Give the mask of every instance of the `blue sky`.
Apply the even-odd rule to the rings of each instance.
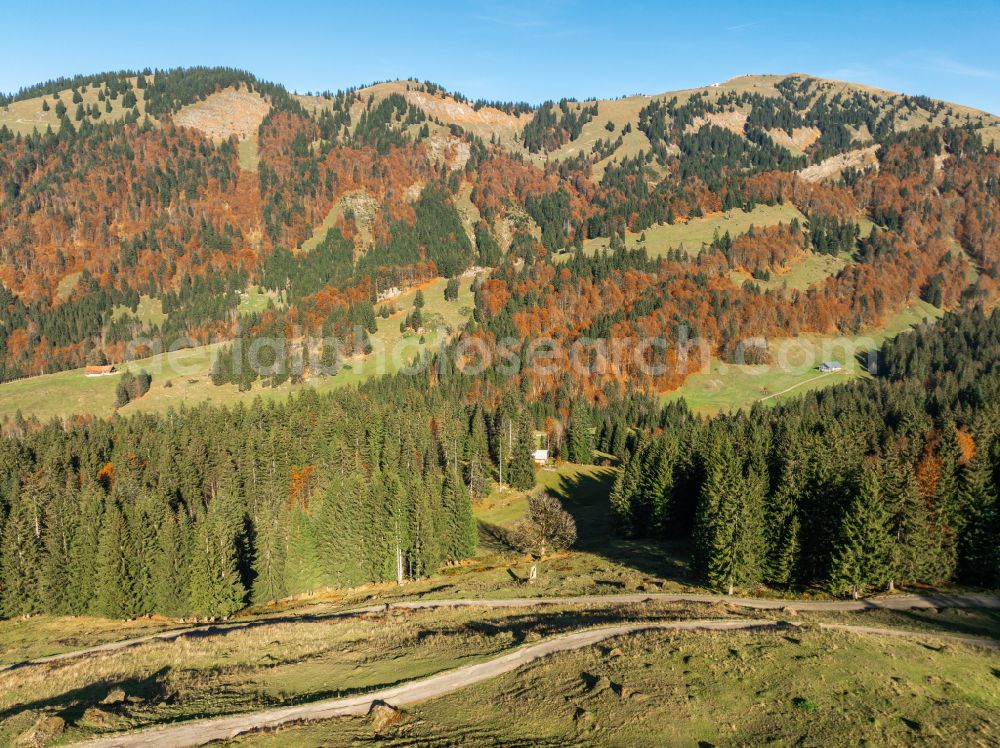
[[[747,73],[805,72],[950,100],[1000,113],[1000,62],[995,53],[1000,30],[1000,0],[978,0],[961,9],[942,2],[839,2],[824,10],[818,3],[698,2],[574,2],[570,0],[535,0],[531,2],[326,2],[214,2],[126,3],[113,0],[92,5],[61,0],[33,3],[15,0],[3,10],[4,42],[0,49],[0,92],[54,77],[114,69],[218,64],[239,67],[300,92],[339,88],[398,77],[429,79],[474,98],[539,101],[565,96],[601,98],[693,87]]]

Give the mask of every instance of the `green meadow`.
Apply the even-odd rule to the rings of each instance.
[[[308,386],[321,392],[361,383],[374,376],[398,371],[439,346],[442,340],[463,324],[470,317],[473,304],[470,278],[461,278],[459,297],[456,301],[444,301],[445,279],[441,278],[424,285],[425,306],[423,312],[425,333],[401,332],[398,326],[412,308],[416,289],[411,289],[390,301],[398,310],[388,318],[376,317],[378,331],[372,335],[373,354],[349,359],[335,376],[318,378],[296,386],[287,382],[277,387],[264,387],[258,382],[247,392],[240,392],[235,385],[214,386],[209,377],[218,343],[165,353],[120,365],[119,370],[146,370],[154,377],[147,395],[117,411],[123,414],[138,412],[165,412],[168,408],[205,402],[227,405],[251,401],[258,396],[268,399],[281,399]],[[33,416],[43,421],[83,414],[105,417],[115,413],[115,391],[120,374],[101,377],[86,377],[82,368],[17,380],[0,385],[0,419],[12,417],[18,412],[27,417]],[[240,313],[259,311],[266,307],[268,295],[252,288],[240,301]],[[144,316],[155,316],[158,300],[148,300],[139,304]]]
[[[738,365],[726,363],[713,355],[707,369],[690,375],[680,388],[663,396],[665,402],[683,399],[694,412],[707,415],[747,408],[757,402],[775,403],[811,390],[871,376],[865,367],[866,353],[886,340],[926,320],[940,317],[944,312],[925,302],[920,301],[911,303],[894,315],[881,327],[864,334],[853,336],[831,336],[804,334],[797,337],[769,341],[773,363],[765,366]],[[819,364],[826,361],[837,361],[844,366],[842,371],[825,374],[816,370]]]

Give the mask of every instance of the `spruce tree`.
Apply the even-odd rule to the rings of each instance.
[[[420,480],[418,475],[411,474],[406,478],[408,501],[407,524],[409,531],[409,541],[406,553],[406,572],[412,578],[421,578],[425,576],[441,562],[442,558],[447,556],[448,528],[448,510],[442,506],[441,484],[429,471],[424,480]],[[464,491],[464,485],[456,475],[455,485]]]
[[[513,449],[505,476],[508,483],[511,487],[522,490],[527,490],[533,487],[535,483],[535,476],[533,455],[534,447],[534,436],[531,421],[527,414],[522,414],[517,420]]]
[[[160,526],[158,544],[152,578],[152,593],[156,611],[165,615],[178,617],[187,616],[190,612],[190,601],[189,597],[191,540],[189,522],[182,508],[175,513],[168,512]]]
[[[253,565],[254,578],[251,593],[252,601],[259,604],[279,600],[287,595],[285,566],[288,553],[287,516],[279,501],[273,505],[263,507],[259,513],[255,528],[255,539]]]
[[[95,594],[97,613],[110,618],[128,618],[136,615],[134,573],[135,552],[130,539],[126,522],[116,502],[109,500],[104,515],[98,545],[96,574],[97,578]]]
[[[744,475],[735,453],[729,435],[719,434],[709,453],[706,476],[701,493],[697,520],[696,541],[700,550],[702,570],[711,585],[732,594],[736,586],[746,586],[759,582],[762,577],[764,549],[763,522],[764,477],[752,470]]]
[[[673,471],[675,458],[676,444],[666,436],[653,440],[642,470],[644,478],[639,485],[639,493],[650,506],[650,530],[661,536],[675,537],[680,534],[676,526],[672,502],[673,490]]]
[[[457,560],[467,558],[474,554],[478,539],[478,531],[476,521],[473,515],[470,497],[458,475],[452,470],[445,470],[441,496],[441,505],[445,521],[444,525],[445,529],[446,549],[445,557],[449,560]]]
[[[383,472],[386,482],[387,510],[386,536],[387,544],[382,553],[382,563],[376,578],[382,580],[394,579],[401,584],[406,575],[405,561],[412,542],[412,537],[408,511],[409,497],[403,481],[395,470],[387,466]]]
[[[491,480],[492,466],[489,459],[489,449],[485,419],[481,408],[477,403],[470,417],[470,423],[463,447],[463,458],[468,491],[475,501],[487,496],[491,489]]]
[[[569,421],[569,428],[567,457],[570,462],[581,464],[589,464],[593,462],[593,450],[592,425],[582,403],[577,402],[572,409]]]
[[[88,481],[81,490],[79,502],[79,522],[73,535],[73,540],[69,550],[69,570],[70,612],[75,615],[94,614],[98,613],[96,601],[97,573],[100,531],[103,525],[104,494],[95,483]]]
[[[635,515],[633,501],[637,491],[640,478],[642,464],[638,456],[626,453],[623,464],[616,477],[609,499],[613,515],[613,520],[616,531],[628,537],[639,534],[640,528],[636,528]]]
[[[967,518],[959,541],[959,566],[961,578],[968,583],[981,586],[992,586],[1000,582],[1000,510],[986,438],[981,438],[974,455],[961,469],[959,492],[961,502]]]
[[[804,469],[802,450],[796,435],[782,434],[778,447],[780,458],[774,489],[765,510],[765,534],[766,550],[764,575],[769,582],[785,587],[793,582],[799,547],[798,501],[802,486],[802,473]]]
[[[830,589],[835,594],[850,594],[856,599],[870,590],[883,587],[891,579],[893,559],[893,541],[889,527],[890,517],[882,492],[880,466],[868,464],[863,471],[853,500],[841,520],[839,535],[830,567],[829,580]]]
[[[343,479],[332,481],[326,488],[322,502],[318,510],[318,523],[317,540],[320,558],[330,583],[337,587],[353,587],[372,580],[368,566],[365,562],[366,548],[371,539],[366,535],[367,525],[365,514],[369,493],[357,476],[348,476]]]
[[[190,602],[192,611],[198,616],[228,616],[242,608],[245,601],[246,591],[239,573],[239,561],[237,552],[238,518],[229,503],[230,498],[220,496],[211,502],[208,509],[198,517],[194,534],[191,565]]]
[[[45,611],[63,616],[72,613],[73,605],[70,574],[71,563],[70,552],[76,527],[75,515],[71,507],[74,496],[58,496],[46,508],[45,521],[44,546],[45,550],[41,573],[42,595]]]
[[[163,517],[170,511],[162,498],[142,495],[126,506],[125,516],[128,527],[128,533],[134,554],[132,566],[133,572],[134,608],[137,613],[146,613],[155,610],[154,576],[159,547],[158,537]]]
[[[42,557],[42,549],[30,515],[23,504],[14,505],[7,517],[0,540],[0,598],[3,613],[7,616],[27,615],[41,610],[42,601],[41,596],[40,561]]]
[[[949,572],[941,528],[932,524],[927,502],[918,492],[912,464],[891,456],[885,463],[886,474],[883,480],[885,487],[886,503],[890,508],[890,532],[893,538],[892,580],[929,583],[939,582],[947,578]]]

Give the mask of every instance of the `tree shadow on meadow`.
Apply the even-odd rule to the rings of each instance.
[[[918,609],[895,611],[896,615],[908,621],[919,625],[918,630],[926,630],[930,633],[937,632],[944,632],[957,635],[973,637],[1000,638],[1000,610],[984,608],[961,608],[956,610],[952,618],[942,618],[937,611]]]
[[[572,474],[560,474],[557,484],[548,486],[548,491],[560,499],[565,510],[573,516],[577,529],[577,539],[573,549],[603,557],[617,564],[631,568],[644,575],[685,584],[697,584],[697,580],[689,565],[689,543],[682,541],[626,538],[616,533],[609,498],[617,473],[610,467],[596,467]],[[609,581],[609,587],[617,584]]]
[[[100,707],[107,710],[116,711],[125,703],[124,699],[136,699],[145,702],[154,702],[163,700],[166,696],[166,680],[171,668],[166,666],[144,677],[133,677],[122,679],[107,678],[99,680],[82,687],[70,690],[58,695],[15,705],[0,711],[0,723],[25,711],[47,711],[58,710],[57,714],[71,724],[78,722],[90,707]],[[122,701],[109,701],[109,694],[119,689],[122,693]]]

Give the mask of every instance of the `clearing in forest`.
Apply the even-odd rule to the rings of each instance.
[[[650,256],[664,255],[668,250],[683,247],[688,253],[696,254],[706,245],[710,244],[716,235],[722,236],[727,232],[733,237],[746,232],[752,226],[760,227],[788,223],[795,217],[804,225],[808,222],[805,217],[797,208],[790,204],[771,205],[761,204],[749,212],[737,209],[669,224],[657,224],[639,232],[627,231],[624,244],[629,248],[645,247]],[[591,252],[608,248],[610,242],[606,237],[584,240],[584,251]]]
[[[854,354],[863,356],[871,348],[923,321],[940,317],[944,312],[923,301],[914,301],[888,319],[882,327],[856,336],[836,336],[804,334],[795,338],[769,341],[773,363],[766,366],[739,365],[727,363],[713,356],[707,369],[690,375],[679,389],[666,393],[663,398],[665,402],[683,399],[694,412],[703,415],[711,415],[748,408],[758,401],[774,404],[785,398],[797,396],[811,390],[871,376]],[[826,375],[816,369],[820,363],[835,360],[842,364],[844,369]]]

